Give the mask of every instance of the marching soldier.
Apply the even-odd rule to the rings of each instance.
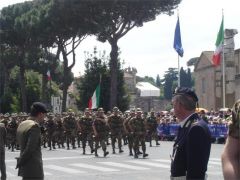
[[[93,125],[92,125],[95,138],[95,156],[98,157],[98,156],[97,150],[100,142],[102,149],[104,153],[104,157],[105,157],[110,153],[107,150],[106,144],[107,130],[107,125],[106,118],[104,114],[103,108],[99,108],[97,114],[97,115],[94,120]]]
[[[133,147],[133,134],[131,132],[130,123],[129,123],[131,119],[135,117],[135,110],[131,110],[130,115],[130,116],[125,119],[123,123],[125,133],[127,134],[128,141],[129,155],[132,156],[133,156],[133,151],[132,153]]]
[[[145,138],[146,132],[144,119],[142,117],[142,112],[140,108],[138,108],[137,111],[136,117],[132,118],[129,123],[130,125],[131,132],[133,135],[133,140],[134,154],[134,158],[138,158],[139,144],[140,142],[141,144],[143,153],[143,157],[147,157],[149,155],[146,152]]]
[[[55,141],[56,131],[55,133],[56,129],[56,125],[54,121],[54,117],[53,114],[49,114],[48,119],[46,122],[46,125],[47,137],[49,150],[52,150],[52,146],[54,150],[55,148],[56,150],[55,145]]]
[[[63,123],[64,126],[66,139],[67,147],[68,151],[70,149],[70,145],[69,147],[70,142],[71,142],[73,150],[74,149],[76,149],[75,143],[75,139],[77,128],[77,124],[75,119],[74,114],[73,112],[69,112],[69,115],[68,116],[64,118]]]
[[[94,152],[93,145],[93,127],[92,129],[93,120],[91,116],[90,115],[89,109],[87,108],[86,107],[84,114],[84,116],[80,119],[78,123],[79,125],[81,135],[82,139],[83,154],[87,153],[86,152],[86,142],[88,141],[91,151],[92,154]]]
[[[113,141],[111,141],[113,152],[114,155],[115,153],[115,143],[117,139],[118,141],[119,154],[123,152],[122,147],[122,142],[123,126],[123,121],[122,117],[118,114],[119,111],[117,107],[114,107],[113,110],[113,114],[109,116],[108,120],[108,124],[110,128],[111,136],[111,140]]]
[[[9,139],[9,149],[10,147],[12,151],[14,151],[14,147],[16,147],[16,134],[18,125],[17,122],[17,116],[14,114],[13,114],[10,121],[9,122],[7,127]]]
[[[60,116],[61,115],[56,115],[56,141],[59,149],[60,147],[65,148],[64,143],[64,129],[62,120]]]
[[[152,139],[154,136],[156,143],[156,145],[161,145],[158,142],[157,129],[158,123],[157,125],[157,120],[155,114],[154,110],[153,112],[152,110],[149,117],[148,116],[146,120],[146,124],[147,134],[149,139],[150,145],[151,148],[152,146]]]

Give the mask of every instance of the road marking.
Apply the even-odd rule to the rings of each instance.
[[[8,171],[5,173],[7,173],[7,177],[16,177],[18,175],[13,174]]]
[[[133,159],[132,161],[128,161],[128,162],[137,164],[141,165],[145,165],[150,166],[164,168],[168,169],[171,167],[169,165],[158,163],[149,162],[143,161],[139,160],[141,161],[136,160],[134,161]]]
[[[82,163],[77,163],[75,164],[71,164],[69,165],[83,168],[96,170],[104,172],[107,172],[120,171],[116,169],[102,167],[90,165]]]
[[[155,159],[152,161],[154,161],[165,163],[169,163],[167,164],[171,163],[171,160],[163,159]]]
[[[217,161],[221,162],[221,159],[217,158],[211,158],[208,160],[213,161]]]
[[[84,171],[80,171],[75,169],[63,167],[55,165],[46,165],[43,167],[50,169],[64,172],[69,173],[75,174],[82,173],[86,173]]]
[[[149,168],[142,167],[130,165],[122,163],[110,162],[96,162],[99,163],[106,165],[117,167],[129,169],[136,170],[148,170]]]
[[[221,165],[221,162],[217,162],[209,161],[208,164],[215,165]]]

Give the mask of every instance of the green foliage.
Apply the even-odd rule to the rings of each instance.
[[[161,82],[159,74],[158,74],[156,78],[156,86],[160,88],[161,84]]]
[[[100,76],[101,78],[100,89],[100,107],[103,107],[105,111],[106,110],[110,110],[109,103],[110,95],[109,97],[110,87],[110,71],[109,66],[108,64],[109,60],[106,56],[105,52],[101,53],[97,52],[97,48],[94,48],[94,50],[92,54],[86,52],[87,59],[85,61],[85,67],[86,67],[84,76],[80,79],[80,84],[79,82],[77,87],[78,87],[80,95],[80,100],[78,104],[80,104],[80,109],[82,110],[87,107],[88,107],[88,102],[100,81]],[[121,110],[125,110],[128,108],[129,98],[126,94],[124,86],[123,75],[123,71],[120,67],[120,62],[118,65],[118,91],[118,106]]]
[[[165,99],[170,100],[172,98],[172,94],[174,90],[177,86],[177,76],[178,72],[176,68],[169,68],[168,71],[165,72],[164,78],[163,83],[164,81],[164,95]]]
[[[180,86],[183,87],[187,87],[191,88],[193,85],[193,81],[191,75],[191,71],[188,67],[188,70],[186,71],[182,68],[184,67],[181,67],[180,72]]]

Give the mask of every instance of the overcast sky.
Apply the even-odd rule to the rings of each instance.
[[[171,16],[163,15],[158,16],[155,21],[145,23],[143,27],[133,29],[118,42],[121,52],[120,58],[125,62],[125,67],[131,66],[137,68],[138,74],[140,76],[151,76],[155,78],[159,74],[161,78],[169,67],[177,67],[177,54],[173,48],[174,31],[177,19],[177,13]],[[215,51],[215,43],[222,18],[222,9],[224,9],[224,28],[231,29],[236,29],[240,32],[240,0],[183,0],[179,6],[179,12],[181,32],[182,41],[184,52],[183,58],[180,58],[180,65],[186,67],[186,62],[191,58],[200,56],[202,51],[210,50]],[[110,54],[110,47],[108,43],[99,43],[93,35],[84,40],[77,49],[77,61],[75,66],[73,69],[74,75],[77,76],[84,74],[84,51],[92,52],[94,47],[97,46],[98,50],[105,50]],[[0,8],[18,2],[23,2],[23,0],[0,0]],[[235,37],[235,49],[240,48],[240,36],[238,33]]]

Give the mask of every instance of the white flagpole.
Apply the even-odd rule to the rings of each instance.
[[[178,87],[180,87],[180,65],[179,54],[178,57]]]
[[[226,106],[226,88],[225,73],[225,62],[224,49],[225,35],[225,31],[223,26],[223,43],[222,47],[223,45],[222,49],[223,48],[222,54],[222,58],[223,64],[222,62],[223,66],[222,68],[223,72],[223,108],[227,107]],[[222,21],[224,17],[224,13],[222,8]]]
[[[224,48],[224,39],[223,41],[223,50],[222,54],[223,68],[222,66],[223,72],[223,108],[227,107],[226,106],[226,88],[225,73],[225,63]]]

